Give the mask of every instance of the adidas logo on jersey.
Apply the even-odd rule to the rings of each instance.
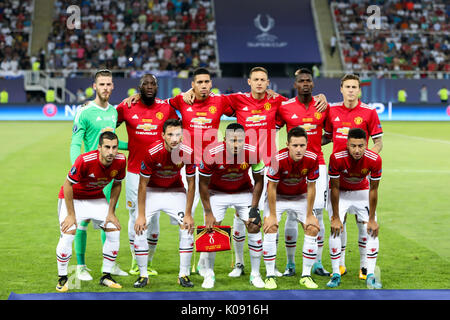
[[[139,119],[138,115],[136,114],[131,118],[134,119]]]
[[[90,175],[89,173],[89,177],[94,178],[95,178],[95,176],[92,172]]]
[[[290,118],[292,119],[296,119],[299,117],[295,114]]]
[[[99,115],[96,120],[97,121],[101,121],[102,119]]]
[[[247,106],[242,109],[244,111],[248,111],[248,107]]]
[[[192,112],[193,111],[191,107],[190,107],[185,110]]]
[[[336,121],[340,121],[340,118],[338,116],[333,120]]]

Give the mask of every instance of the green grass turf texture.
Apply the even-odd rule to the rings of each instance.
[[[384,147],[381,153],[383,160],[383,176],[380,186],[378,209],[378,219],[380,226],[380,249],[377,263],[381,270],[381,278],[385,289],[450,289],[450,275],[447,271],[450,260],[450,198],[449,194],[450,176],[450,122],[383,122]],[[0,134],[3,143],[0,151],[1,185],[0,192],[0,299],[6,299],[12,291],[16,293],[38,293],[55,292],[57,273],[55,252],[59,236],[57,212],[57,194],[70,167],[69,150],[72,123],[68,122],[0,122]],[[115,277],[123,286],[122,291],[200,291],[203,278],[193,273],[191,279],[196,286],[192,289],[184,289],[177,284],[179,260],[177,227],[170,225],[168,216],[162,213],[160,221],[161,231],[157,249],[154,257],[153,266],[159,272],[159,276],[150,278],[150,284],[144,289],[134,289],[132,285],[137,276]],[[244,251],[247,274],[240,278],[230,278],[226,275],[231,271],[232,251],[218,253],[216,257],[216,284],[213,290],[258,290],[248,283],[250,267],[247,244]],[[346,261],[348,272],[342,279],[340,289],[366,289],[364,281],[358,279],[359,259],[356,227],[354,217],[349,216],[347,224],[348,235]],[[114,290],[98,285],[102,260],[100,232],[89,225],[86,261],[95,280],[88,282],[82,282],[79,289],[73,291],[105,292]],[[121,245],[117,261],[124,270],[129,270],[131,259],[127,233],[128,212],[125,208],[125,184],[123,186],[117,213],[122,225]],[[302,289],[298,283],[302,264],[301,251],[303,240],[303,232],[300,227],[296,256],[297,276],[277,279],[278,289]],[[284,228],[285,217],[281,220],[276,267],[281,271],[285,269]],[[328,214],[325,213],[326,238],[324,246],[323,263],[327,270],[331,270],[328,248],[329,225]],[[313,275],[320,289],[326,289],[327,278]],[[230,208],[222,225],[232,225],[233,212]],[[285,128],[279,134],[279,146],[284,147],[286,139]],[[195,214],[197,226],[203,223],[202,213],[198,208]],[[127,140],[125,126],[118,128],[119,138]],[[329,159],[331,144],[324,147],[325,159]],[[265,267],[261,258],[261,275],[265,277]],[[75,253],[69,265],[76,265]],[[221,130],[225,128],[228,122],[222,121]],[[195,253],[195,264],[200,256]]]

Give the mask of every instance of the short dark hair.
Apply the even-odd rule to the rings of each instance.
[[[347,74],[345,75],[341,78],[340,85],[342,87],[344,82],[348,80],[357,80],[358,82],[359,87],[360,87],[360,83],[361,83],[359,76],[355,74]]]
[[[102,133],[101,134],[99,137],[99,145],[102,146],[104,141],[104,139],[113,140],[118,140],[118,137],[114,132],[110,131],[106,131]]]
[[[97,71],[96,72],[94,76],[94,82],[96,81],[99,76],[107,76],[112,77],[112,72],[110,70],[106,69],[101,69]]]
[[[163,133],[167,132],[166,131],[167,127],[171,126],[176,127],[182,127],[182,121],[179,119],[169,119],[165,121],[163,125]]]
[[[140,85],[142,84],[143,80],[147,77],[151,77],[155,80],[156,84],[158,83],[157,79],[155,75],[151,73],[145,73],[140,79]]]
[[[240,130],[245,131],[244,127],[240,124],[236,122],[237,123],[231,123],[226,127],[226,131],[230,130],[231,131],[235,131]]]
[[[294,74],[296,77],[301,74],[308,74],[312,77],[313,76],[312,71],[306,68],[300,68],[296,70]]]
[[[308,140],[307,132],[306,131],[303,127],[298,126],[296,127],[295,127],[290,130],[289,131],[287,137],[287,141],[290,142],[292,136],[293,137],[305,137],[306,140]]]
[[[250,70],[249,74],[249,78],[250,78],[253,72],[264,72],[267,76],[268,78],[269,76],[267,69],[263,67],[257,66],[258,67],[254,67]]]
[[[366,132],[363,129],[359,128],[351,128],[348,133],[348,139],[352,138],[357,139],[362,139],[366,140],[367,138]]]
[[[208,69],[201,67],[198,68],[193,71],[193,78],[194,80],[197,75],[201,75],[205,74],[211,76],[211,74]]]

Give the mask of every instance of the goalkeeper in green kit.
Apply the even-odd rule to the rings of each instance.
[[[109,102],[110,96],[114,87],[112,79],[112,73],[108,70],[100,70],[95,73],[93,87],[96,92],[96,98],[92,101],[88,102],[77,111],[73,124],[72,137],[70,148],[70,156],[72,165],[81,153],[82,144],[84,144],[84,152],[88,152],[97,149],[100,134],[105,131],[115,131],[117,120],[117,111]],[[89,270],[86,266],[85,257],[87,233],[87,227],[90,221],[87,220],[82,222],[78,225],[74,241],[77,261],[77,268],[76,275],[81,280],[87,281],[92,280]],[[111,274],[115,275],[124,276],[129,275],[120,269],[117,264],[113,268]],[[108,202],[110,198],[110,193],[112,184],[111,183],[105,187],[103,191]],[[127,143],[119,140],[119,149],[123,150],[127,150]],[[102,229],[101,234],[103,244],[105,240],[105,233]]]

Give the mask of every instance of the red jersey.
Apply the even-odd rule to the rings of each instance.
[[[288,195],[297,195],[307,193],[307,182],[315,182],[319,177],[319,165],[318,156],[310,151],[306,151],[302,159],[296,162],[289,155],[288,148],[284,148],[277,153],[270,163],[267,177],[270,181],[277,182],[277,194]]]
[[[180,142],[179,148],[175,149],[171,152],[167,151],[164,146],[164,141],[160,140],[151,145],[145,154],[141,166],[140,174],[145,177],[150,178],[148,185],[148,187],[169,189],[176,188],[184,188],[180,171],[186,163],[186,177],[195,176],[195,165],[188,165],[192,159],[192,149]]]
[[[98,149],[90,152],[85,153],[78,156],[66,178],[73,184],[73,199],[96,199],[105,197],[103,191],[104,187],[109,184],[112,180],[120,181],[124,179],[126,174],[126,158],[124,154],[118,153],[110,166],[106,167],[100,162]],[[61,187],[58,197],[63,200],[64,194],[63,187]]]
[[[356,161],[346,150],[334,153],[330,156],[329,169],[329,178],[339,178],[340,184],[340,190],[364,190],[369,189],[369,184],[368,177],[373,180],[380,180],[382,171],[382,161],[380,156],[376,153],[369,150],[366,150],[362,158]]]
[[[210,177],[209,189],[229,193],[237,193],[247,191],[251,191],[253,187],[250,177],[248,173],[250,167],[257,157],[257,152],[256,147],[248,144],[244,144],[244,149],[241,155],[230,155],[226,149],[226,143],[222,142],[209,150],[209,158],[213,161],[205,161],[200,164],[199,169],[199,174]],[[261,170],[253,173],[260,173],[264,171],[264,166]]]
[[[245,130],[250,143],[257,145],[258,150],[258,154],[266,164],[270,161],[272,154],[276,153],[276,114],[281,102],[289,100],[279,94],[276,98],[268,99],[266,93],[263,99],[258,100],[252,97],[251,93],[236,93],[227,95],[228,98],[235,112],[237,118],[237,122],[243,126]],[[256,136],[252,137],[251,130],[256,131]]]
[[[346,108],[343,102],[335,103],[330,105],[329,115],[324,128],[326,134],[332,135],[333,145],[333,153],[344,150],[348,147],[346,145],[347,141],[348,131],[352,128],[362,128],[366,133],[368,142],[369,137],[376,138],[381,137],[383,134],[382,127],[380,123],[378,115],[375,109],[359,101],[356,107],[352,109]]]
[[[181,114],[183,129],[183,143],[194,149],[194,153],[195,163],[199,164],[202,161],[203,153],[207,146],[218,141],[217,133],[220,123],[220,119],[223,114],[231,116],[234,112],[227,100],[221,95],[216,95],[211,93],[208,98],[202,101],[198,100],[194,101],[193,105],[190,105],[184,102],[181,94],[169,100],[170,105],[180,112]]]
[[[141,99],[130,108],[123,102],[117,106],[118,118],[118,124],[125,121],[128,135],[128,148],[129,152],[128,161],[128,171],[137,174],[140,172],[140,167],[143,157],[149,146],[156,141],[160,140],[164,122],[168,119],[174,118],[178,119],[178,116],[173,108],[166,102],[160,99],[156,98],[154,103],[149,106],[145,105]]]
[[[315,102],[314,97],[310,102],[307,109],[304,104],[299,101],[298,97],[296,97],[282,103],[278,110],[277,121],[277,128],[280,128],[286,124],[288,133],[292,128],[299,126],[304,128],[308,135],[308,139],[307,150],[308,150],[318,155],[320,165],[325,165],[322,149],[322,134],[329,111],[329,106],[325,111],[321,112],[317,111],[316,107],[314,106]]]

